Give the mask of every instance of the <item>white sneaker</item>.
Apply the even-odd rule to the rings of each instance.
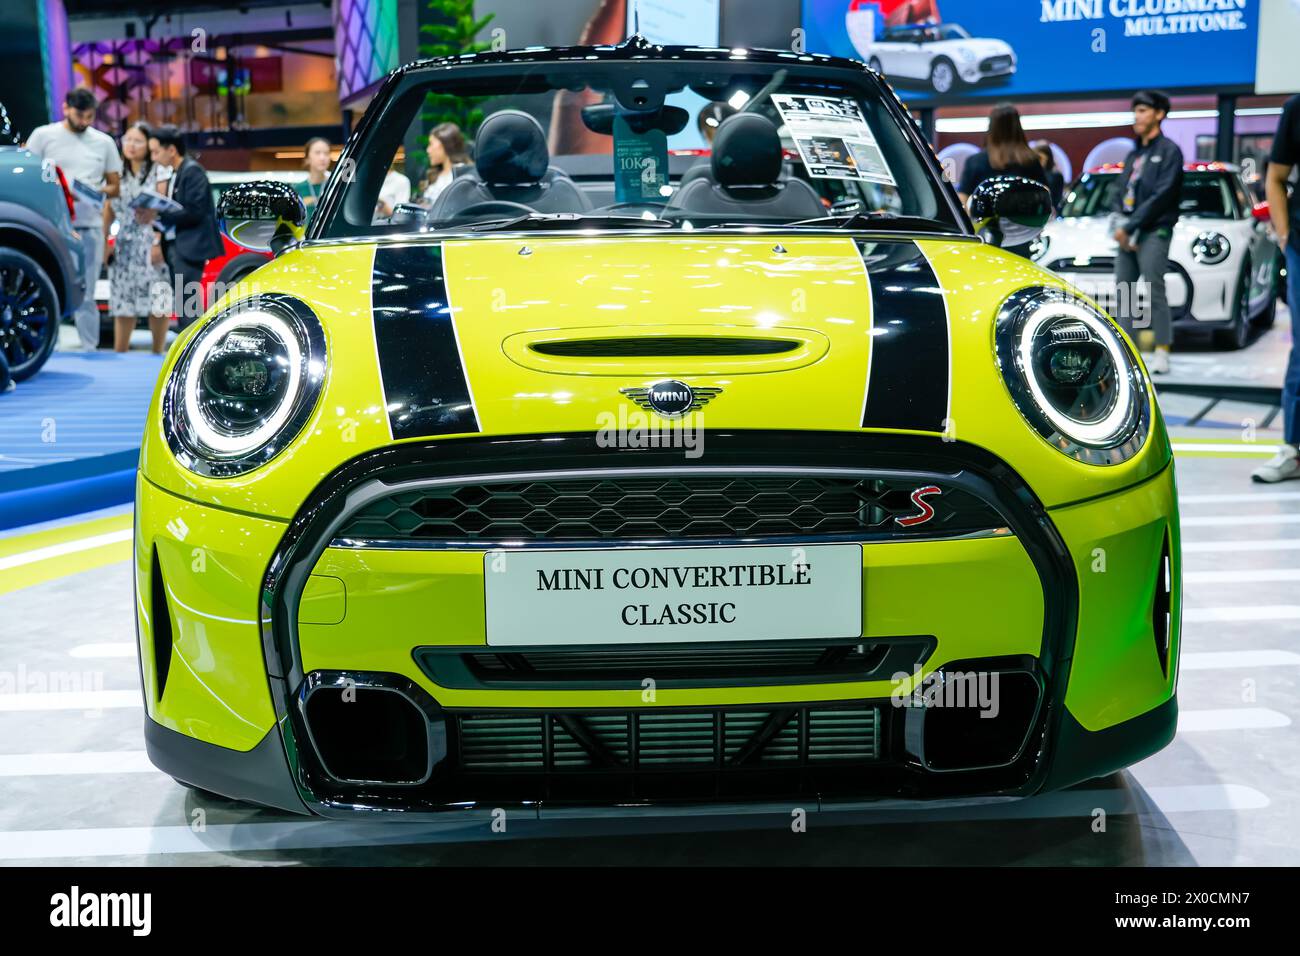
[[[1300,452],[1295,445],[1282,445],[1278,454],[1272,459],[1258,467],[1252,474],[1252,478],[1255,482],[1272,483],[1290,479],[1300,478]]]
[[[1170,370],[1169,357],[1168,351],[1157,348],[1152,353],[1146,364],[1149,372],[1154,375],[1163,374],[1168,374]]]

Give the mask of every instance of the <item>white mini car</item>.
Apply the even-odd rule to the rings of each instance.
[[[937,94],[949,94],[960,84],[972,85],[988,80],[1008,77],[1015,73],[1017,61],[1012,47],[1000,39],[973,37],[960,25],[931,23],[889,27],[880,39],[868,40],[851,30],[849,35],[859,54],[871,68],[892,81],[916,81],[925,83]]]
[[[1176,333],[1192,329],[1211,330],[1218,346],[1235,349],[1246,345],[1252,322],[1266,328],[1272,324],[1278,296],[1284,294],[1283,256],[1267,228],[1267,204],[1254,202],[1235,165],[1195,161],[1185,166],[1180,215],[1171,243],[1169,270],[1164,277]],[[1066,193],[1059,219],[1051,221],[1032,246],[1034,260],[1059,274],[1113,313],[1119,305],[1113,275],[1116,248],[1111,217],[1122,169],[1118,164],[1100,167],[1083,174]],[[1144,313],[1145,299],[1140,294],[1136,307],[1139,317]],[[1137,318],[1135,328],[1149,327],[1149,318]]]

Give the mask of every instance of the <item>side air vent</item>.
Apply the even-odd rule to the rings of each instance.
[[[1172,602],[1173,573],[1168,532],[1166,532],[1157,573],[1153,605],[1153,631],[1157,654],[1164,676],[1168,676],[1172,622],[1171,618]]]
[[[791,352],[800,347],[800,342],[786,339],[746,338],[731,336],[629,336],[631,337],[578,339],[533,343],[529,348],[543,355],[582,358],[723,356],[748,356],[773,355]]]
[[[152,555],[150,594],[150,613],[151,637],[154,659],[157,699],[161,702],[168,676],[173,644],[172,623],[157,550],[155,548]]]

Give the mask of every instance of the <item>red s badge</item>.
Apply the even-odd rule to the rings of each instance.
[[[928,522],[935,515],[935,510],[929,503],[924,500],[928,496],[941,494],[941,489],[933,484],[915,489],[910,496],[912,503],[920,509],[918,514],[895,518],[897,525],[904,527],[911,527]]]

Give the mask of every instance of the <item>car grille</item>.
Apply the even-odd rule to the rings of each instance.
[[[705,686],[799,684],[887,679],[898,673],[911,673],[928,658],[936,643],[933,637],[919,636],[848,642],[827,643],[816,641],[643,646],[609,645],[574,647],[502,649],[474,649],[429,646],[414,649],[415,660],[437,686],[450,688],[550,688],[641,689],[648,678],[663,686]]]
[[[791,476],[720,477],[714,476],[565,478],[551,480],[435,486],[396,493],[374,501],[355,513],[337,534],[338,543],[403,540],[456,542],[583,541],[797,537],[861,537],[971,533],[1005,526],[1005,521],[990,505],[963,489],[938,485],[940,493],[927,498],[936,514],[925,523],[903,527],[896,519],[917,515],[920,509],[911,499],[912,492],[930,482],[912,477],[869,478],[795,475]]]
[[[1081,274],[1097,274],[1112,275],[1114,271],[1114,258],[1106,256],[1097,256],[1077,264],[1074,259],[1068,257],[1055,259],[1048,267],[1051,271]]]
[[[873,762],[881,759],[881,716],[877,706],[857,705],[842,707],[768,709],[756,708],[721,711],[683,711],[567,714],[489,713],[464,715],[456,718],[460,770],[471,773],[543,773],[602,770],[612,772],[711,770],[769,766],[796,766]]]
[[[1000,55],[984,59],[980,64],[980,70],[984,73],[989,73],[1002,72],[1007,70],[1011,67],[1012,63],[1011,57],[1006,55]]]

